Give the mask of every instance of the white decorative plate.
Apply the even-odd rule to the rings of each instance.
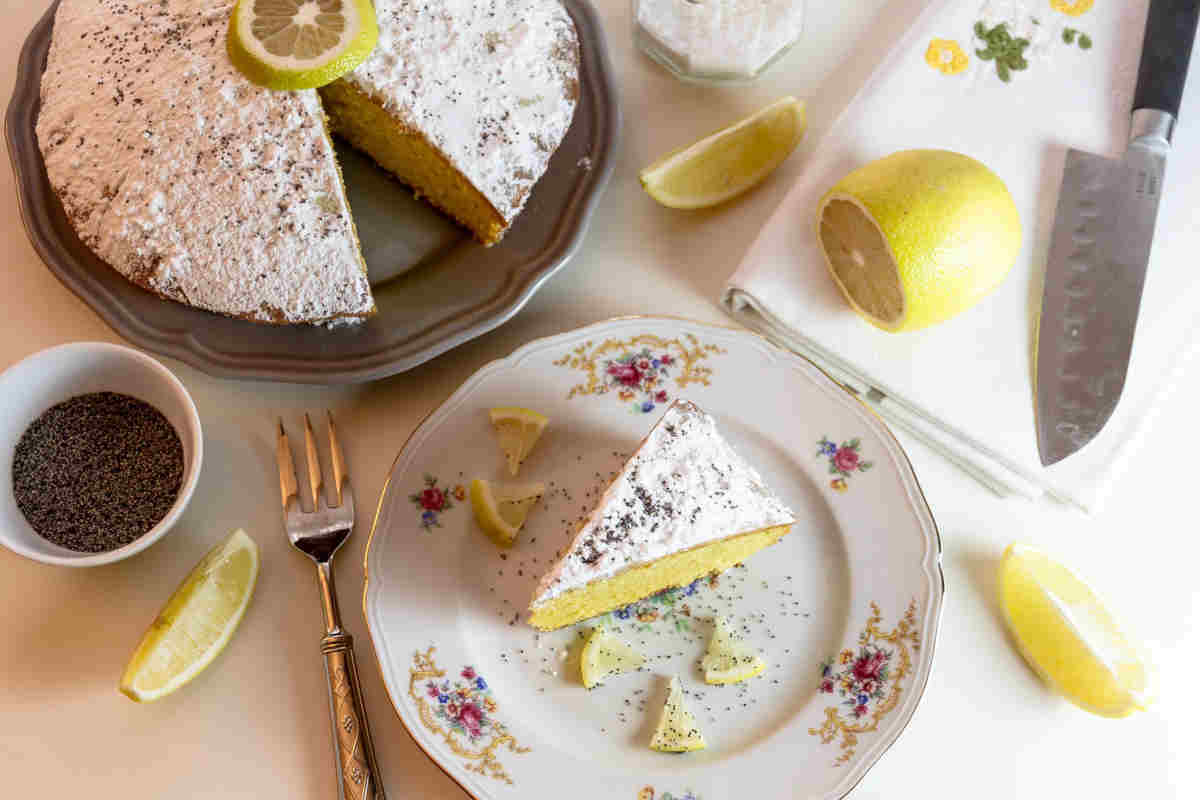
[[[421,748],[474,798],[572,797],[578,800],[731,800],[740,797],[840,798],[856,784],[910,721],[929,675],[943,598],[939,534],[900,444],[874,414],[811,364],[748,332],[667,319],[637,318],[610,321],[532,343],[478,371],[418,428],[400,453],[384,488],[365,558],[364,613],[386,685],[399,716]],[[783,540],[722,575],[606,615],[606,621],[650,657],[648,668],[587,692],[578,681],[578,643],[591,622],[540,635],[523,622],[533,585],[570,540],[574,520],[589,510],[599,490],[675,397],[686,397],[714,415],[723,433],[796,513],[797,523]],[[550,489],[510,551],[502,552],[477,528],[464,490],[472,477],[507,478],[485,411],[500,404],[538,408],[552,419],[520,478],[544,481]],[[707,644],[714,613],[731,616],[767,657],[768,670],[745,684],[706,686],[696,665]],[[679,674],[710,746],[686,755],[659,754],[646,748],[672,674]]]

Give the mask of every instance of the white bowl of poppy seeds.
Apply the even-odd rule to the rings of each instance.
[[[128,347],[98,342],[82,342],[57,346],[32,355],[0,373],[0,544],[23,556],[49,564],[80,567],[113,563],[142,551],[167,533],[186,508],[199,476],[203,449],[200,421],[192,399],[180,381],[158,361]]]

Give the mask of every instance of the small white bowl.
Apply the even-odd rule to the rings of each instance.
[[[0,373],[0,544],[16,553],[44,563],[80,567],[112,563],[138,553],[164,536],[183,512],[192,495],[200,472],[203,447],[200,420],[190,395],[175,375],[153,358],[127,347],[101,342],[75,342],[37,352]],[[119,392],[139,399],[159,409],[179,434],[183,449],[184,471],[180,491],[171,509],[155,527],[124,547],[101,553],[80,553],[57,545],[35,533],[16,504],[12,482],[12,466],[16,445],[28,426],[48,408],[77,395],[103,391]]]

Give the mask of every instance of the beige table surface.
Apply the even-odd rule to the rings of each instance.
[[[508,325],[411,372],[368,385],[328,388],[219,380],[167,359],[193,394],[205,428],[205,467],[189,510],[169,537],[126,563],[86,570],[48,567],[0,549],[0,798],[333,798],[335,794],[313,572],[281,534],[271,447],[274,419],[330,407],[341,422],[351,472],[361,497],[375,498],[395,454],[415,425],[478,367],[529,340],[615,315],[664,313],[721,322],[717,292],[811,149],[814,138],[762,189],[719,211],[684,214],[656,207],[639,189],[635,171],[658,155],[788,92],[810,99],[810,119],[817,130],[828,122],[873,61],[865,54],[897,33],[921,0],[810,1],[805,41],[753,89],[707,90],[682,86],[631,48],[627,1],[600,2],[626,119],[615,174],[578,257]],[[1197,367],[1162,409],[1141,457],[1104,513],[1091,519],[1046,503],[999,500],[919,446],[905,441],[941,528],[948,593],[934,671],[923,702],[907,731],[853,793],[854,798],[1199,797],[1195,756],[1200,669],[1195,461],[1200,439],[1194,408],[1200,377]],[[1026,667],[1005,636],[994,599],[997,558],[1013,539],[1031,540],[1060,555],[1093,581],[1160,657],[1161,701],[1151,712],[1118,722],[1092,717],[1050,694]],[[132,704],[115,690],[123,665],[145,626],[196,559],[234,526],[248,530],[262,547],[263,567],[257,594],[238,634],[214,666],[179,694],[149,707]],[[0,167],[0,239],[4,244],[0,368],[47,346],[75,340],[119,340],[43,267],[28,243],[18,218],[8,163]],[[336,568],[349,629],[356,635],[368,705],[388,793],[393,798],[457,798],[465,795],[412,744],[386,698],[360,613],[364,531],[346,546]],[[7,0],[0,28],[0,88],[7,103],[19,47],[45,5]],[[364,530],[374,501],[360,503]]]

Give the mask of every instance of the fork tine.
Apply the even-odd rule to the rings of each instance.
[[[336,499],[336,506],[340,507],[343,501],[342,492],[343,486],[347,478],[343,453],[337,435],[332,413],[327,409],[327,426],[330,445],[331,463],[333,478],[334,491]]]
[[[314,434],[307,412],[304,416],[305,426],[305,446],[309,480],[312,502],[312,507],[314,511],[319,508],[321,491],[323,480]]]
[[[282,507],[287,510],[289,499],[294,496],[298,496],[298,489],[295,468],[289,442],[283,426],[282,419],[278,420],[277,451],[277,462],[279,471]]]

